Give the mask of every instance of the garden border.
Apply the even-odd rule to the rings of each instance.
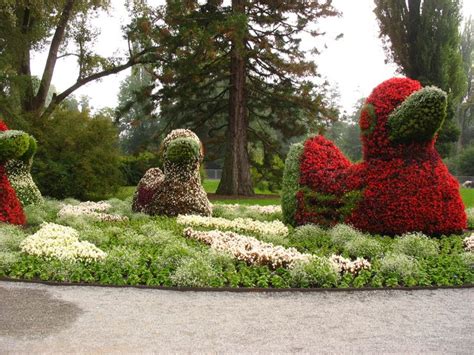
[[[389,290],[402,291],[435,290],[440,289],[467,289],[474,288],[474,284],[470,284],[455,286],[421,286],[403,287],[399,286],[395,287],[384,287],[338,288],[268,288],[254,287],[256,288],[246,287],[237,288],[231,287],[176,287],[160,286],[138,285],[110,285],[95,283],[85,283],[81,282],[77,283],[36,280],[17,279],[5,277],[0,277],[0,281],[15,283],[20,283],[41,284],[51,286],[78,286],[112,288],[124,288],[151,289],[167,291],[186,292],[222,292],[245,293],[275,293],[290,292],[288,293],[305,292],[313,293],[322,292],[329,292],[380,291],[391,291]]]

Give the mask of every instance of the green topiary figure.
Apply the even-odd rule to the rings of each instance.
[[[28,147],[25,153],[17,159],[8,160],[5,165],[9,181],[15,191],[18,198],[24,207],[25,206],[35,204],[39,204],[43,202],[43,198],[31,175],[31,168],[34,156],[37,149],[37,141],[30,135],[28,143]]]
[[[132,209],[137,212],[142,212],[153,215],[160,215],[175,216],[179,214],[198,214],[208,216],[212,214],[211,205],[201,184],[199,168],[203,158],[203,152],[202,145],[199,139],[192,131],[185,129],[179,129],[171,132],[164,140],[161,147],[161,152],[164,164],[163,172],[157,168],[150,169],[140,181],[135,194]]]

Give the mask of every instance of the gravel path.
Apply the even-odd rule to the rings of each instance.
[[[18,352],[67,353],[85,352],[89,353],[186,352],[237,352],[318,353],[322,352],[419,353],[472,353],[474,349],[474,289],[406,291],[331,292],[313,293],[223,293],[181,292],[127,288],[69,287],[0,282],[0,353]]]

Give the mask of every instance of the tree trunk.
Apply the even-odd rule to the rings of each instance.
[[[246,72],[246,62],[243,54],[245,47],[245,38],[241,38],[242,43],[238,43],[235,38],[232,45],[231,60],[230,94],[229,101],[229,123],[227,131],[227,141],[223,172],[222,177],[217,190],[217,194],[232,195],[239,195],[250,196],[254,195],[253,186],[250,171],[250,166],[247,148],[248,142],[247,136],[248,124],[248,113],[246,105],[246,94],[245,90]],[[232,0],[232,8],[234,12],[243,13],[245,9],[245,0]]]

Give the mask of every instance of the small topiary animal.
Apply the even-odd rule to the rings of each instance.
[[[28,150],[30,139],[29,135],[21,131],[9,130],[5,123],[0,119],[0,222],[22,225],[25,224],[25,216],[21,204],[16,195],[16,194],[9,181],[6,173],[5,164],[8,160],[20,158]]]
[[[164,140],[160,149],[164,163],[163,172],[158,168],[149,169],[139,183],[134,198],[132,207],[134,211],[155,215],[175,216],[179,214],[198,214],[208,216],[212,214],[211,205],[201,184],[199,168],[203,158],[203,152],[202,145],[199,139],[192,131],[185,129],[179,129],[171,132]]]
[[[450,174],[434,147],[437,134],[445,118],[447,97],[443,91],[434,87],[422,87],[418,81],[405,78],[393,78],[378,85],[367,99],[360,116],[361,135],[364,159],[362,163],[352,164],[333,143],[320,135],[309,138],[301,145],[291,149],[285,165],[282,198],[282,208],[285,220],[294,225],[310,224],[333,225],[339,222],[351,224],[362,231],[393,235],[416,231],[428,234],[441,234],[460,233],[466,226],[466,217],[457,182]]]
[[[18,198],[23,206],[34,204],[39,204],[43,202],[43,198],[40,191],[34,181],[31,175],[31,168],[34,156],[37,149],[37,143],[34,137],[30,136],[29,139],[29,146],[26,152],[22,156],[17,159],[8,160],[5,165],[8,177],[11,184],[15,191]]]

